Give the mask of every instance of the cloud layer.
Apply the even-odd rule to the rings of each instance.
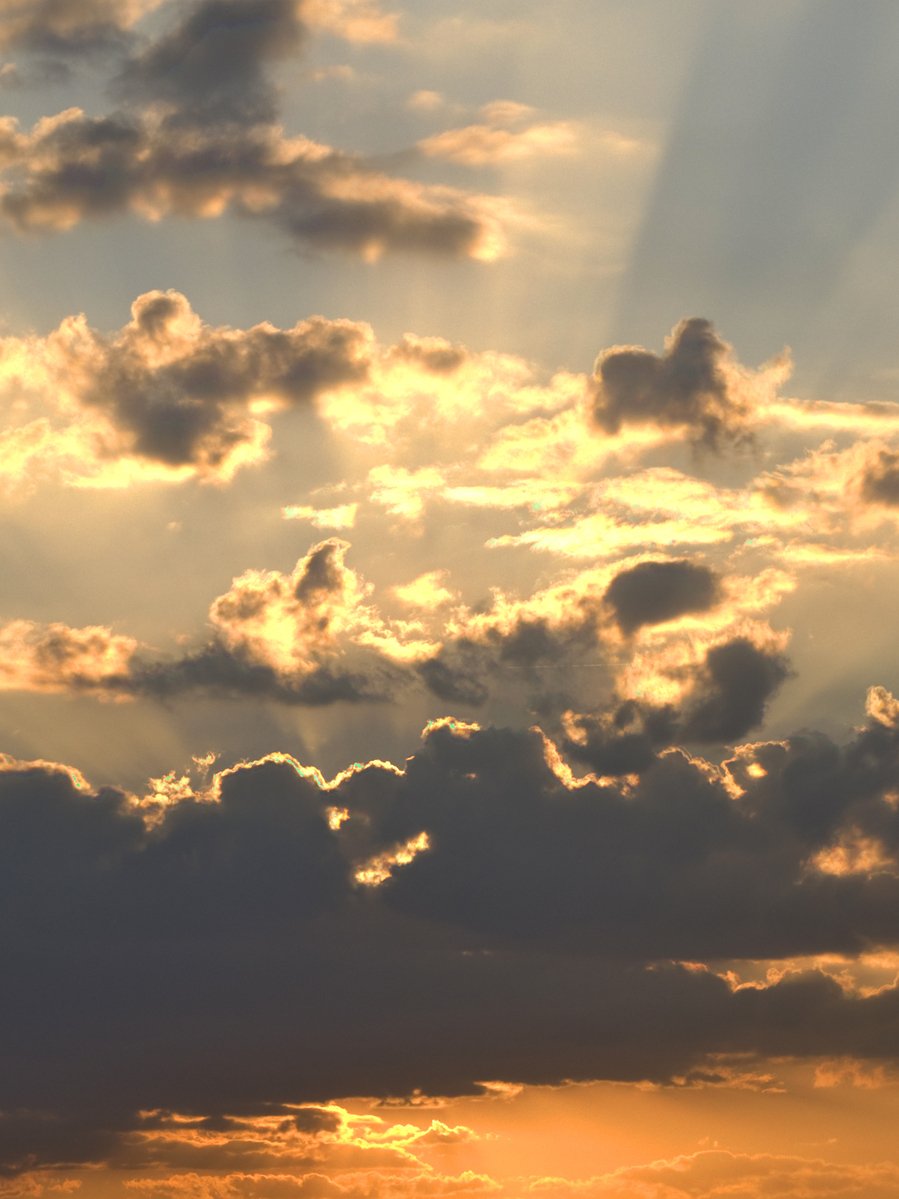
[[[6,761],[0,778],[4,891],[3,954],[17,983],[4,1033],[0,1150],[5,1166],[87,1160],[109,1152],[142,1108],[224,1115],[337,1096],[467,1092],[483,1077],[535,1083],[587,1078],[668,1080],[696,1069],[712,1054],[847,1056],[890,1061],[897,1058],[895,986],[864,996],[824,973],[797,967],[771,982],[741,986],[710,968],[675,963],[750,958],[798,959],[899,945],[899,826],[894,792],[899,744],[894,700],[878,691],[867,727],[844,749],[817,735],[746,747],[722,769],[672,750],[635,782],[574,780],[543,735],[438,721],[403,770],[379,762],[355,766],[330,782],[283,754],[225,771],[204,791],[170,775],[142,802],[113,789],[93,790],[63,767]],[[852,856],[861,840],[877,851]]]

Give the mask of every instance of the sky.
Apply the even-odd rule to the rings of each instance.
[[[899,9],[892,0],[459,0],[0,0],[0,961],[0,1199],[899,1199],[899,669],[894,632],[899,570],[899,358],[895,285],[899,222]]]

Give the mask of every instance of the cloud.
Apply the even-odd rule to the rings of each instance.
[[[672,749],[636,780],[619,784],[572,777],[539,730],[518,732],[438,720],[402,770],[384,763],[358,764],[330,780],[282,753],[224,770],[204,789],[181,787],[141,800],[111,788],[92,790],[74,771],[4,759],[0,773],[0,854],[5,900],[0,947],[17,984],[0,1038],[6,1068],[0,1081],[0,1158],[6,1167],[116,1158],[141,1127],[140,1109],[234,1122],[278,1115],[278,1104],[321,1103],[340,1095],[467,1094],[481,1077],[536,1083],[595,1078],[668,1082],[708,1068],[709,1054],[835,1057],[887,1063],[897,1059],[895,984],[862,995],[820,970],[785,969],[767,981],[743,985],[697,962],[767,959],[899,945],[899,878],[890,866],[839,874],[815,868],[815,856],[852,830],[889,848],[899,844],[893,791],[899,757],[897,730],[875,720],[843,748],[812,734],[753,748],[721,768]],[[392,855],[393,867],[372,884],[357,882],[366,863]],[[225,1163],[226,1149],[208,1144],[208,1166]],[[451,1134],[409,1140],[413,1153]],[[415,838],[417,853],[396,852]]]
[[[207,615],[212,634],[205,644],[168,658],[107,627],[72,628],[60,623],[44,625],[17,619],[0,626],[0,646],[5,660],[0,668],[0,690],[43,692],[93,692],[103,698],[128,700],[140,697],[163,700],[192,692],[228,697],[268,699],[288,705],[320,706],[340,702],[385,701],[414,680],[413,666],[434,654],[436,647],[419,620],[385,619],[370,601],[372,587],[344,562],[349,544],[334,537],[312,546],[290,573],[250,570],[234,579],[229,590],[214,600]]]
[[[386,12],[373,0],[304,0],[302,11],[303,19],[311,26],[341,37],[351,42],[362,43],[389,43],[397,40],[399,16],[395,13]]]
[[[640,348],[613,348],[598,356],[589,388],[594,421],[606,434],[617,434],[622,426],[648,424],[683,430],[692,442],[714,449],[748,440],[753,398],[751,377],[732,360],[731,347],[719,337],[709,320],[692,317],[679,323],[667,341],[665,354],[661,356]]]
[[[229,590],[213,601],[208,615],[213,639],[199,650],[171,659],[137,659],[119,684],[124,694],[162,699],[193,691],[241,697],[256,696],[283,703],[316,706],[334,703],[386,700],[411,679],[409,665],[432,654],[435,645],[424,637],[420,623],[385,620],[369,601],[372,588],[344,562],[349,544],[334,537],[314,545],[290,573],[251,570],[234,579]]]
[[[731,742],[763,722],[766,703],[789,675],[789,667],[782,653],[758,647],[746,638],[740,638],[708,650],[698,689],[699,696],[694,702],[687,716],[682,734],[687,741]]]
[[[395,634],[365,602],[370,590],[344,561],[349,544],[333,537],[312,547],[291,573],[249,571],[234,580],[229,591],[215,600],[210,610],[210,621],[220,641],[230,650],[255,661],[293,675],[305,675],[324,658],[332,657],[343,637],[380,650],[400,660],[413,659],[426,653],[429,646],[401,638],[402,623],[396,626],[401,635]]]
[[[677,687],[669,698],[666,694],[666,666],[640,698],[626,698],[597,713],[563,712],[564,747],[571,756],[588,765],[600,775],[640,774],[654,764],[659,751],[680,741],[692,744],[732,744],[763,723],[768,702],[790,674],[788,660],[775,644],[764,644],[741,635],[708,647],[698,661],[669,668]]]
[[[536,122],[517,128],[504,127],[504,123],[496,120],[489,123],[471,125],[438,133],[420,141],[417,148],[427,156],[439,158],[469,166],[493,165],[539,158],[573,155],[579,148],[579,130],[577,125],[570,121]]]
[[[867,1199],[892,1199],[899,1194],[899,1169],[890,1162],[863,1164],[836,1162],[785,1154],[740,1153],[717,1148],[660,1160],[644,1165],[626,1167],[594,1178],[573,1180],[551,1177],[530,1180],[528,1194],[581,1196],[585,1199],[628,1199],[637,1194],[644,1199],[751,1199],[763,1194],[771,1199],[807,1199],[809,1195],[836,1194]]]
[[[277,116],[277,93],[264,74],[268,63],[296,53],[304,41],[305,29],[300,17],[301,5],[295,0],[203,0],[190,6],[177,25],[126,62],[118,79],[118,91],[133,100],[172,105],[178,118],[191,125],[236,121],[247,123],[272,122]]]
[[[128,35],[137,21],[159,4],[161,0],[0,0],[0,48],[18,48],[43,54],[60,55],[78,54],[125,47]]]
[[[348,529],[354,527],[359,506],[358,503],[352,502],[328,508],[317,508],[311,505],[289,505],[282,507],[281,514],[284,519],[291,520],[306,520],[318,528],[341,529]]]
[[[316,317],[283,331],[265,323],[244,331],[204,325],[181,293],[154,291],[141,296],[132,305],[132,321],[110,337],[91,329],[84,317],[69,318],[45,338],[5,338],[0,379],[7,389],[18,391],[18,404],[9,411],[15,418],[26,396],[35,410],[51,413],[7,433],[6,474],[19,475],[40,462],[75,481],[118,486],[141,476],[178,481],[195,477],[226,482],[239,467],[264,459],[270,428],[259,416],[285,407],[309,404],[325,391],[357,383],[367,377],[373,346],[368,326]]]
[[[611,605],[620,628],[626,635],[647,624],[655,624],[672,620],[685,613],[707,611],[720,599],[719,580],[709,568],[684,560],[644,561],[616,575],[607,589],[604,598]]]
[[[28,620],[14,620],[0,625],[0,690],[21,690],[48,692],[90,690],[109,693],[128,672],[138,641],[101,626],[73,628],[59,622],[42,625]]]
[[[861,482],[863,499],[871,503],[891,507],[899,507],[899,453],[884,448],[879,451],[875,459],[864,472]]]
[[[268,222],[300,245],[339,250],[374,258],[386,252],[421,252],[451,257],[494,258],[504,249],[499,201],[453,189],[385,175],[362,159],[301,137],[286,137],[279,125],[205,122],[194,125],[150,109],[143,115],[116,114],[91,118],[75,107],[38,122],[29,133],[14,135],[15,157],[7,163],[0,213],[16,232],[28,234],[62,231],[88,220],[126,212],[155,222],[171,215],[210,219],[227,212]],[[241,94],[234,104],[262,102]],[[225,92],[215,103],[225,107],[231,102]]]

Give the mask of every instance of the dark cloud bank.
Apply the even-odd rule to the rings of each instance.
[[[858,952],[899,943],[899,878],[889,865],[839,876],[814,867],[817,853],[856,837],[878,842],[884,861],[899,852],[899,734],[886,698],[864,730],[844,749],[813,733],[755,749],[755,772],[740,758],[731,767],[743,794],[678,750],[656,759],[631,788],[592,784],[571,788],[548,766],[541,734],[436,724],[401,775],[373,764],[325,792],[283,760],[249,765],[223,777],[217,801],[180,801],[149,827],[119,791],[80,788],[65,772],[41,765],[0,774],[0,938],[7,982],[0,1033],[0,1160],[7,1171],[54,1163],[116,1159],[140,1108],[211,1114],[263,1112],[280,1103],[358,1094],[461,1093],[483,1078],[545,1083],[592,1078],[667,1081],[702,1067],[709,1054],[899,1056],[899,989],[858,998],[815,971],[735,992],[718,975],[674,962]],[[353,881],[359,864],[426,831],[431,846],[375,889]],[[351,813],[338,830],[327,819],[332,804]]]

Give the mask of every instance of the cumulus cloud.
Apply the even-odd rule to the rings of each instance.
[[[277,114],[277,95],[264,70],[270,62],[296,53],[304,39],[305,29],[300,17],[302,5],[296,0],[203,0],[188,7],[178,24],[127,61],[119,78],[118,87],[128,98],[171,105],[180,118],[193,125],[223,121],[257,122],[274,120]]]
[[[349,544],[333,537],[311,547],[290,572],[250,570],[234,579],[229,590],[214,600],[207,616],[212,635],[203,645],[168,657],[106,627],[73,628],[60,623],[42,625],[23,619],[0,624],[0,645],[4,659],[0,672],[0,689],[39,692],[92,692],[103,698],[132,699],[142,697],[162,700],[192,692],[229,697],[268,699],[290,705],[320,706],[340,702],[385,701],[414,680],[413,666],[433,655],[436,647],[419,620],[385,619],[371,599],[372,586],[344,562]]]
[[[59,232],[83,221],[126,212],[156,221],[173,214],[210,218],[229,212],[266,220],[300,245],[346,250],[372,259],[387,251],[413,251],[456,257],[493,258],[502,250],[500,202],[384,174],[361,158],[300,137],[287,137],[278,122],[280,97],[269,68],[301,49],[309,27],[324,29],[355,42],[393,40],[397,19],[370,0],[202,0],[185,6],[169,5],[172,21],[155,40],[129,40],[132,48],[112,86],[124,109],[94,118],[75,108],[44,118],[25,134],[11,118],[4,118],[2,163],[5,171],[0,213],[20,233]],[[0,9],[7,44],[60,49],[87,48],[119,40],[157,0],[113,4],[105,0],[41,0],[36,4],[5,3]]]
[[[213,638],[202,648],[170,660],[136,659],[128,676],[119,683],[125,693],[163,698],[193,691],[245,697],[254,695],[284,703],[317,706],[333,703],[385,700],[411,679],[409,665],[433,653],[434,645],[424,637],[419,623],[400,620],[386,621],[370,601],[372,588],[344,560],[350,545],[334,537],[312,547],[290,573],[251,570],[234,579],[229,590],[214,600],[208,612]]]
[[[674,672],[681,691],[676,701],[656,701],[630,698],[594,714],[563,713],[566,749],[575,758],[587,764],[600,775],[638,774],[654,764],[658,751],[679,741],[704,744],[732,744],[763,723],[767,704],[790,674],[787,658],[776,646],[755,643],[747,637],[736,637],[707,648],[701,661],[688,667],[678,666]]]
[[[899,453],[884,448],[878,451],[875,458],[864,471],[861,482],[862,496],[868,502],[894,508],[899,506]]]
[[[720,594],[717,576],[709,568],[684,560],[645,561],[616,575],[607,589],[604,598],[612,607],[619,627],[626,633],[631,633],[643,625],[660,623],[674,619],[685,613],[706,611],[718,601]]]
[[[899,946],[899,877],[888,861],[899,845],[895,792],[899,745],[896,728],[874,720],[844,748],[813,734],[751,748],[720,768],[672,749],[636,780],[576,779],[540,731],[518,732],[437,721],[402,770],[384,763],[358,764],[330,780],[282,753],[224,770],[204,789],[170,788],[143,801],[111,788],[92,790],[74,771],[4,760],[0,774],[1,851],[6,917],[0,927],[3,955],[17,982],[2,1039],[0,1157],[7,1169],[66,1161],[112,1160],[153,1111],[231,1122],[283,1115],[285,1104],[320,1103],[341,1095],[460,1094],[482,1077],[534,1083],[593,1078],[668,1082],[705,1068],[712,1055],[828,1056],[888,1063],[896,1059],[897,990],[850,991],[826,971],[789,966],[793,957]],[[818,855],[851,833],[883,846],[879,862],[843,873],[817,868]],[[746,986],[697,962],[787,958],[777,977]],[[390,858],[392,865],[371,879],[366,864]],[[419,1148],[453,1134],[435,1129]]]
[[[20,619],[0,624],[0,690],[23,690],[45,692],[76,690],[112,692],[127,674],[138,644],[136,640],[101,626],[73,628],[59,622],[42,625],[32,621]]]
[[[444,340],[406,335],[393,345],[379,345],[367,323],[311,317],[286,330],[264,323],[244,330],[205,324],[181,293],[153,291],[135,299],[131,320],[114,333],[99,332],[82,316],[70,317],[45,337],[6,336],[0,342],[0,480],[10,487],[55,475],[75,484],[114,487],[140,481],[179,482],[195,478],[226,482],[241,468],[266,458],[271,418],[283,409],[312,402],[329,428],[378,455],[368,477],[368,497],[394,515],[409,519],[423,510],[426,491],[464,506],[509,507],[563,503],[578,493],[580,484],[535,480],[512,487],[452,486],[436,466],[412,471],[388,464],[392,456],[432,451],[435,419],[447,429],[438,451],[444,457],[464,454],[476,428],[486,430],[519,418],[520,412],[570,401],[579,383],[570,376],[539,387],[530,366],[510,356],[474,353]],[[335,507],[304,504],[285,506],[284,515],[345,528],[356,520],[358,487]]]
[[[755,379],[733,361],[731,347],[720,338],[709,320],[692,317],[681,322],[672,333],[661,356],[641,348],[617,347],[605,352],[598,357],[588,389],[594,421],[606,434],[616,434],[623,426],[648,424],[683,430],[692,442],[717,450],[727,443],[738,443],[748,438],[753,404],[765,392],[766,372]],[[771,373],[778,383],[782,377],[782,365],[778,362]]]
[[[371,330],[362,325],[316,317],[283,331],[265,323],[244,331],[205,325],[179,292],[149,292],[134,301],[131,321],[115,334],[104,336],[91,328],[84,317],[69,318],[45,338],[5,338],[0,347],[0,378],[6,389],[18,396],[7,417],[21,421],[22,398],[29,397],[33,411],[51,413],[10,430],[4,473],[18,474],[18,462],[45,461],[73,479],[114,485],[136,477],[228,480],[240,466],[264,459],[270,428],[259,416],[286,406],[308,404],[328,389],[337,389],[366,379],[372,350]]]
[[[385,252],[410,251],[454,257],[493,258],[503,250],[499,204],[487,197],[383,174],[360,158],[301,137],[289,137],[275,124],[189,124],[151,110],[142,116],[121,114],[92,118],[76,107],[42,120],[27,134],[11,127],[5,139],[16,152],[5,157],[5,184],[0,213],[18,233],[63,231],[85,221],[127,212],[155,221],[171,215],[212,218],[227,212],[269,222],[300,244],[346,251],[373,258]],[[219,103],[230,103],[226,92]]]
[[[90,52],[116,47],[123,48],[126,43],[126,36],[141,17],[159,5],[162,0],[1,0],[0,5],[0,48],[14,48],[54,55]]]
[[[767,702],[789,675],[789,668],[785,657],[777,651],[757,646],[747,638],[739,638],[708,650],[697,689],[699,697],[694,700],[685,722],[682,735],[688,740],[708,742],[731,742],[762,722]]]

